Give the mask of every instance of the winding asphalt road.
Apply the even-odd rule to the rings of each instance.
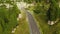
[[[39,30],[35,21],[33,17],[28,11],[27,9],[26,12],[28,18],[30,29],[30,34],[40,34]]]

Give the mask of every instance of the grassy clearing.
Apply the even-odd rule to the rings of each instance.
[[[45,23],[47,22],[44,20],[45,16],[44,19],[42,15],[41,18],[37,15],[34,15],[37,22],[38,22],[39,28],[40,29],[41,27],[43,34],[44,34],[45,31],[46,34],[50,34],[46,31],[49,31],[49,26],[46,25],[49,25]],[[43,18],[43,19],[42,20],[42,18]]]
[[[22,19],[23,20],[19,21],[19,29],[18,27],[15,33],[16,34],[29,34],[29,28],[26,20]]]
[[[19,29],[18,27],[15,33],[16,34],[31,34],[29,33],[29,29],[28,22],[26,20],[26,16],[25,12],[22,12],[22,17],[19,21]]]
[[[39,26],[40,29],[41,27],[43,34],[60,34],[60,26],[59,28],[60,24],[60,21],[52,26],[48,25],[46,15],[38,15],[34,14],[35,17],[38,22],[37,22]]]

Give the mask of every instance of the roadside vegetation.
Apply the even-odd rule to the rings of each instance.
[[[50,19],[48,17],[49,16],[50,16],[52,17],[50,17],[51,21],[55,21],[56,19],[60,19],[60,9],[58,3],[59,0],[49,0],[51,1],[48,0],[47,2],[43,0],[44,1],[39,2],[41,1],[36,1],[36,3],[34,3],[34,9],[29,8],[31,9],[28,10],[32,10],[33,14],[32,14],[37,22],[37,24],[40,26],[38,26],[41,31],[42,29],[43,34],[60,34],[60,26],[59,28],[60,24],[59,26],[60,22],[60,21],[59,21],[53,25],[49,25],[48,23],[48,19]],[[51,15],[48,14],[49,15],[47,16],[47,12],[49,10],[51,14]],[[49,9],[49,8],[50,8],[51,9]]]
[[[14,34],[30,34],[28,22],[26,19],[26,14],[23,10],[22,12],[21,10],[22,18],[19,19],[19,25],[17,26],[19,26]]]

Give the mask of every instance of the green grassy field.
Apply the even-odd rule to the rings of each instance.
[[[19,25],[19,26],[16,31],[15,34],[29,34],[29,29],[27,21],[24,19],[21,20],[20,18]]]
[[[19,26],[16,31],[15,34],[30,34],[29,29],[28,23],[26,19],[26,15],[25,12],[22,12],[22,18],[20,18],[19,22]]]
[[[39,25],[39,28],[41,28],[43,33],[44,34],[60,34],[60,21],[57,23],[53,25],[52,26],[48,25],[46,16],[44,15],[38,15],[34,14],[36,20],[38,25]]]

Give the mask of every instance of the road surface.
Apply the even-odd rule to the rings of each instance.
[[[28,18],[30,29],[30,34],[40,34],[39,30],[35,21],[33,17],[28,11],[27,9],[26,13]]]

